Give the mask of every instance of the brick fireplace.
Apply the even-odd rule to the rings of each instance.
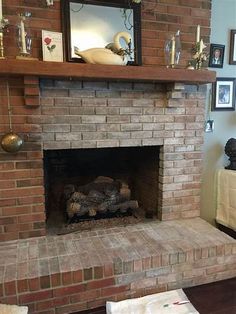
[[[13,108],[13,130],[18,132],[24,137],[25,143],[21,151],[16,154],[7,154],[1,150],[1,240],[5,240],[0,247],[2,254],[0,261],[0,301],[4,303],[29,305],[29,313],[52,314],[60,314],[71,313],[104,305],[107,300],[119,300],[234,277],[235,273],[235,241],[199,218],[201,173],[205,91],[205,85],[188,85],[179,83],[101,82],[49,79],[40,79],[40,86],[37,78],[24,76],[24,80],[17,78],[10,78],[11,101]],[[130,149],[157,149],[157,204],[155,209],[159,219],[127,226],[98,229],[60,236],[46,235],[45,194],[43,161],[47,153],[90,151],[94,152],[109,149]],[[1,91],[4,101],[2,109],[6,116],[6,104],[5,81],[1,80]],[[2,130],[6,133],[8,125],[5,118],[2,122]],[[143,158],[142,163],[143,167],[147,166],[148,158]],[[37,95],[41,95],[39,105]]]
[[[10,85],[13,131],[21,135],[25,142],[21,150],[15,154],[9,154],[0,149],[0,259],[0,301],[4,303],[28,305],[30,314],[65,314],[104,305],[107,300],[118,300],[234,277],[236,254],[235,241],[199,218],[204,113],[206,85],[201,85],[215,80],[211,71],[189,71],[182,69],[164,69],[163,46],[167,33],[174,33],[181,28],[182,52],[181,65],[185,66],[191,55],[191,50],[195,37],[196,25],[201,23],[204,42],[209,42],[211,1],[170,0],[152,1],[142,0],[142,51],[144,67],[95,67],[63,63],[59,66],[49,62],[9,60],[17,54],[11,30],[5,37],[8,60],[0,60],[0,135],[9,131],[7,108],[6,79]],[[65,151],[78,154],[88,150],[92,154],[99,150],[157,150],[156,173],[155,204],[154,209],[159,219],[133,225],[86,231],[59,236],[47,235],[46,222],[44,162],[49,153],[63,155]],[[60,13],[60,1],[54,1],[54,6],[46,9],[41,1],[26,1],[29,6],[25,7],[17,0],[12,4],[7,4],[3,0],[4,10],[10,18],[17,12],[25,9],[32,11],[33,56],[40,58],[40,38],[42,27],[61,32]],[[148,167],[148,157],[142,159],[143,168]]]
[[[201,35],[205,43],[209,43],[211,1],[162,0],[158,2],[142,0],[141,17],[143,69],[134,66],[132,70],[126,68],[98,68],[81,67],[75,71],[72,65],[65,62],[59,66],[40,61],[35,63],[13,60],[18,53],[14,38],[14,31],[15,12],[31,11],[32,15],[30,26],[33,43],[33,57],[41,59],[41,32],[42,28],[54,31],[61,31],[60,1],[55,1],[52,7],[46,8],[44,2],[30,1],[24,4],[17,0],[10,4],[3,0],[3,12],[10,21],[9,32],[4,35],[6,60],[1,63],[1,74],[7,75],[0,80],[1,107],[0,134],[8,132],[7,102],[5,80],[10,79],[13,130],[23,136],[25,141],[23,149],[15,155],[10,155],[0,150],[1,169],[0,178],[0,215],[1,219],[0,240],[22,239],[45,235],[45,208],[43,164],[43,151],[49,150],[82,149],[159,146],[158,205],[156,209],[159,219],[167,220],[199,216],[199,194],[201,163],[201,152],[204,103],[204,87],[195,85],[185,85],[173,82],[185,82],[186,73],[189,81],[198,82],[197,76],[201,76],[200,83],[212,82],[207,72],[203,75],[178,71],[163,71],[164,58],[163,49],[167,36],[181,29],[182,52],[180,65],[184,68],[191,57],[191,51],[196,33],[196,25],[201,23]],[[68,77],[63,80],[43,79],[45,77]],[[78,80],[78,75],[84,71],[86,80]],[[173,84],[162,84],[163,80]],[[152,69],[158,66],[158,72]],[[106,80],[112,76],[114,80]],[[59,73],[63,69],[63,74]]]
[[[1,175],[3,180],[1,193],[2,221],[1,240],[7,240],[45,235],[45,208],[43,166],[43,151],[66,150],[100,149],[105,148],[152,147],[157,146],[160,151],[157,166],[159,174],[157,179],[158,185],[156,193],[158,197],[158,204],[154,210],[160,220],[166,220],[199,217],[199,194],[201,174],[201,145],[203,141],[203,131],[205,92],[204,86],[176,84],[116,82],[95,82],[42,79],[40,83],[40,106],[28,106],[24,107],[13,104],[20,99],[22,88],[20,80],[15,80],[11,82],[13,110],[13,125],[24,137],[25,143],[23,149],[18,153],[13,155],[1,152],[3,158]],[[24,83],[35,84],[31,77]],[[2,127],[7,131],[7,122]],[[35,92],[35,85],[29,88]],[[143,167],[147,166],[143,159]]]

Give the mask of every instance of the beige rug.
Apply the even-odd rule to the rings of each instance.
[[[190,302],[185,294],[182,289],[178,289],[161,293],[149,295],[144,297],[134,299],[130,299],[118,302],[106,302],[106,313],[109,314],[195,314],[199,313],[193,306]]]

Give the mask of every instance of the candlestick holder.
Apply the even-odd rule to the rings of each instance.
[[[3,17],[2,18],[0,21],[0,59],[5,59],[4,52],[4,45],[3,40],[4,34],[4,30],[9,24],[9,23],[8,19],[7,19]]]
[[[206,51],[203,50],[206,48],[206,45],[204,44],[202,38],[200,41],[196,43],[193,49],[193,62],[190,63],[193,64],[194,64],[194,68],[198,70],[200,70],[202,67],[204,62],[207,61],[208,57],[208,55]]]
[[[29,27],[28,24],[30,16],[31,18],[31,14],[30,12],[26,12],[18,15],[20,20],[17,26],[17,39],[19,50],[19,55],[15,58],[20,59],[33,59],[31,58],[32,46],[32,40]]]
[[[179,64],[181,51],[180,33],[179,29],[176,34],[172,36],[165,42],[164,51],[166,64],[167,68],[173,68],[177,65]]]

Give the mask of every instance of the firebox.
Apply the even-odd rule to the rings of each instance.
[[[74,223],[83,220],[109,218],[122,214],[127,215],[132,215],[134,209],[137,209],[147,217],[152,217],[157,213],[158,195],[158,188],[159,156],[160,146],[149,146],[145,147],[104,148],[96,149],[44,150],[44,165],[45,193],[47,226],[49,231],[56,229],[61,225],[67,223]]]

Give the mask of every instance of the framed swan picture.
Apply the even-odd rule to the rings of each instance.
[[[128,0],[62,0],[61,3],[63,15],[62,20],[65,38],[65,53],[67,61],[106,64],[137,65],[141,65],[141,14],[140,3],[131,2]]]

